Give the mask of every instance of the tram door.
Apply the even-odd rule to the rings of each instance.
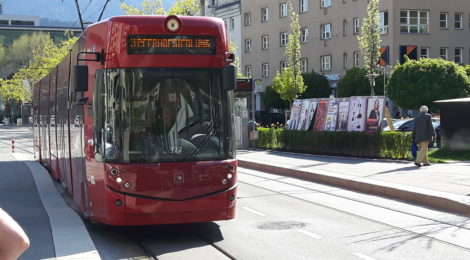
[[[249,119],[248,104],[248,98],[240,96],[235,98],[234,107],[234,122],[236,145],[237,149],[248,149],[248,123]]]

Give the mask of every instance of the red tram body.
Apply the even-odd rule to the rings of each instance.
[[[230,65],[233,56],[228,49],[228,40],[223,21],[218,18],[162,16],[123,16],[110,18],[87,28],[64,60],[45,77],[35,84],[33,98],[34,138],[35,156],[65,188],[79,212],[93,221],[114,225],[143,225],[198,222],[233,219],[235,214],[237,175],[232,122],[232,91],[235,84],[234,67]]]

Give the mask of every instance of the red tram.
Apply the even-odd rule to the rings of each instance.
[[[235,215],[237,176],[232,121],[233,90],[235,86],[235,70],[231,63],[234,57],[228,50],[228,40],[223,21],[217,18],[164,16],[123,16],[110,18],[87,28],[64,60],[45,77],[35,84],[33,98],[35,156],[65,188],[79,212],[92,221],[115,225],[143,225],[198,222],[233,219]]]

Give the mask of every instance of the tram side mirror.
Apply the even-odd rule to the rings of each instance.
[[[222,75],[223,77],[223,86],[224,90],[228,91],[235,90],[236,82],[236,67],[232,65],[224,66]]]
[[[88,67],[83,65],[77,65],[74,67],[75,73],[74,88],[76,92],[83,92],[88,91]]]

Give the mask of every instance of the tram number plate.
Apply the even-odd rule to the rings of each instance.
[[[182,147],[172,146],[170,148],[170,153],[175,154],[181,154],[182,152]]]

